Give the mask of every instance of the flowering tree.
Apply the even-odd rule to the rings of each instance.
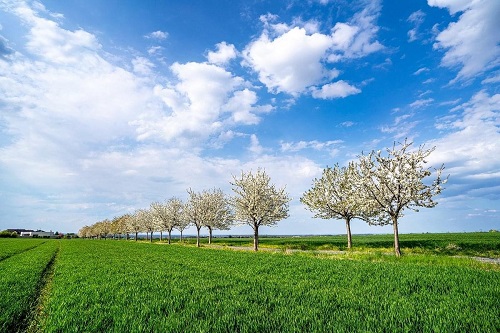
[[[403,216],[403,211],[407,208],[418,212],[418,207],[432,208],[437,204],[432,198],[442,192],[442,185],[448,180],[440,178],[445,166],[436,169],[436,178],[429,184],[424,183],[424,179],[432,174],[429,168],[425,167],[427,158],[436,148],[425,149],[424,145],[413,151],[409,151],[412,143],[406,140],[397,148],[395,143],[392,148],[386,150],[388,156],[383,156],[381,151],[373,151],[367,155],[360,156],[359,165],[359,177],[357,181],[361,185],[363,190],[358,193],[363,201],[365,212],[376,212],[375,216],[367,216],[368,224],[381,225],[393,224],[394,234],[394,248],[396,256],[400,256],[398,225],[399,218]]]
[[[144,210],[136,210],[127,220],[127,231],[135,233],[135,237],[134,240],[137,241],[138,237],[138,232],[142,231],[142,222],[144,214]]]
[[[363,206],[359,199],[358,188],[356,185],[357,173],[357,167],[355,163],[351,162],[347,167],[340,167],[336,165],[332,168],[328,167],[323,170],[322,178],[314,180],[312,188],[305,192],[300,201],[307,206],[309,210],[315,213],[314,218],[331,219],[341,219],[345,220],[347,234],[348,248],[352,248],[352,238],[351,234],[350,223],[353,218],[362,218],[363,212],[362,210]]]
[[[288,217],[288,204],[290,200],[284,188],[276,189],[275,185],[270,183],[270,177],[262,170],[258,169],[254,176],[251,171],[247,173],[242,172],[240,177],[233,176],[232,189],[235,194],[230,200],[235,212],[235,220],[241,223],[250,225],[254,231],[254,251],[258,251],[259,226],[274,226],[279,221]]]
[[[159,229],[168,231],[168,244],[171,244],[171,233],[173,229],[179,224],[182,218],[183,202],[179,199],[174,197],[167,200],[167,202],[163,204],[157,202],[151,203],[151,211],[153,215],[157,220],[159,225]]]
[[[183,237],[183,232],[191,223],[189,217],[187,213],[186,207],[184,204],[184,209],[183,209],[181,218],[175,228],[176,229],[180,231],[180,240],[182,243]]]
[[[202,224],[209,230],[209,244],[211,244],[213,230],[229,230],[234,220],[234,217],[228,202],[222,190],[214,188],[212,191],[202,191],[202,200],[204,208],[204,215]]]
[[[189,199],[185,207],[185,218],[192,224],[196,227],[197,231],[197,247],[200,247],[200,243],[199,239],[200,235],[200,230],[203,226],[204,211],[203,198],[203,194],[200,192],[199,194],[191,189],[188,189]]]

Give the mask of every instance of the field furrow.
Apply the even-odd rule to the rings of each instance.
[[[23,331],[29,324],[30,318],[38,299],[42,287],[44,282],[42,278],[53,261],[59,245],[59,241],[48,241],[29,250],[10,257],[0,262],[0,288],[1,292],[0,303],[0,332],[14,332]]]

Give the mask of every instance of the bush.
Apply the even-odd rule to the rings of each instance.
[[[14,238],[18,237],[18,234],[15,232],[10,232],[6,230],[0,232],[0,238]]]

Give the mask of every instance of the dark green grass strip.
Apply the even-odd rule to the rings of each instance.
[[[41,245],[0,262],[0,332],[22,332],[28,327],[32,311],[37,303],[38,296],[42,287],[44,276],[50,268],[57,250],[59,241],[49,241]]]
[[[403,251],[417,253],[444,255],[460,255],[486,257],[500,257],[500,232],[477,232],[473,233],[452,233],[430,234],[400,234],[400,245]],[[347,239],[345,235],[340,235],[336,236],[315,236],[293,237],[261,237],[259,242],[262,247],[277,247],[283,249],[316,250],[347,250]],[[391,250],[393,246],[393,235],[387,234],[381,235],[353,235],[353,251],[377,249],[386,249]],[[253,239],[249,238],[214,238],[214,244],[233,246],[252,246]],[[193,243],[194,239],[186,239],[186,243]],[[207,242],[204,238],[203,243]]]
[[[32,239],[4,239],[0,238],[0,261],[4,260],[13,256],[30,250],[46,242],[48,240]]]
[[[57,248],[51,259],[48,263],[43,272],[38,284],[37,293],[35,299],[36,299],[36,303],[31,309],[25,321],[27,327],[25,331],[29,333],[39,333],[43,332],[41,329],[43,321],[45,317],[45,305],[49,297],[50,292],[54,273],[55,263],[57,259],[59,252],[59,248]]]
[[[294,255],[242,252],[175,246],[162,246],[122,241],[63,241],[53,281],[52,291],[46,306],[47,317],[43,327],[43,332],[385,332],[500,332],[500,272],[461,266],[404,262],[375,262],[323,259]]]

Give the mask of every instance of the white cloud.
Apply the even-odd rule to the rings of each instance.
[[[452,83],[462,80],[473,78],[482,73],[488,69],[498,66],[500,57],[500,35],[498,32],[498,17],[500,17],[500,1],[494,0],[459,1],[453,0],[428,0],[429,5],[448,9],[452,15],[459,12],[462,12],[457,22],[450,23],[447,28],[437,35],[434,48],[445,50],[445,54],[441,61],[441,65],[446,67],[453,68],[459,67],[460,69]]]
[[[256,106],[257,100],[257,95],[255,92],[248,89],[244,89],[239,91],[234,92],[234,94],[227,102],[222,108],[223,111],[228,111],[232,113],[232,118],[235,123],[240,123],[250,125],[259,123],[260,119],[258,115],[260,113],[266,113],[272,111],[273,107],[270,105]]]
[[[260,144],[260,143],[256,135],[254,134],[253,133],[250,137],[250,145],[248,149],[248,150],[254,154],[259,155],[263,153],[264,149]]]
[[[480,83],[484,84],[487,84],[496,83],[500,82],[500,71],[495,71],[497,72],[492,73],[492,75],[485,79]]]
[[[154,64],[150,62],[147,58],[141,57],[137,57],[132,60],[132,63],[134,72],[140,75],[147,76],[152,74],[152,70],[155,66]]]
[[[347,122],[342,122],[340,125],[344,127],[350,127],[354,125],[355,125],[355,123],[351,121],[345,121]]]
[[[318,91],[317,85],[323,84],[339,75],[339,71],[327,69],[323,61],[336,62],[345,59],[360,58],[384,48],[375,38],[379,28],[376,26],[375,22],[379,15],[381,6],[378,1],[368,2],[364,9],[353,16],[349,23],[338,22],[328,34],[319,33],[319,24],[314,21],[303,22],[299,20],[295,20],[292,25],[276,23],[278,16],[269,14],[261,16],[261,20],[264,24],[264,32],[243,50],[244,63],[258,73],[260,81],[265,84],[269,91],[276,93],[284,92],[296,96],[311,91]],[[324,86],[325,91],[331,88],[339,88],[340,83],[331,87]],[[326,97],[327,92],[320,94]],[[356,90],[351,89],[350,95]]]
[[[360,12],[356,13],[349,23],[336,23],[332,30],[333,49],[334,53],[329,56],[329,61],[335,62],[347,58],[359,58],[381,50],[385,47],[375,39],[379,29],[375,22],[380,14],[381,6],[380,1],[369,1],[364,9]]]
[[[491,96],[484,90],[477,93],[467,102],[451,110],[453,117],[446,119],[444,124],[438,123],[435,127],[445,127],[450,131],[443,137],[428,142],[432,146],[436,146],[436,150],[429,158],[429,165],[440,166],[443,162],[446,168],[446,173],[450,175],[450,186],[454,195],[468,195],[473,196],[480,191],[484,197],[491,196],[498,198],[498,192],[495,188],[500,184],[500,178],[498,172],[500,168],[500,133],[499,129],[500,123],[500,94]],[[477,179],[472,183],[466,179]],[[455,115],[460,110],[461,114]]]
[[[152,55],[159,54],[163,49],[163,47],[159,46],[153,46],[149,48],[148,47],[147,53],[148,51],[148,54]]]
[[[461,98],[458,98],[458,99],[447,101],[441,102],[439,105],[441,106],[454,105],[458,104],[461,100]]]
[[[60,29],[56,22],[38,16],[36,11],[29,7],[24,3],[15,3],[12,11],[30,28],[27,38],[26,48],[33,54],[48,62],[62,65],[85,64],[92,66],[101,60],[93,53],[99,51],[101,47],[94,35],[80,29],[72,31]],[[45,12],[44,7],[38,9]]]
[[[222,65],[237,57],[237,53],[236,49],[233,44],[227,44],[226,42],[223,42],[216,44],[217,50],[216,52],[210,51],[208,52],[207,57],[207,58],[210,63]]]
[[[167,38],[168,38],[168,34],[169,33],[158,30],[150,33],[144,36],[145,38],[150,39],[163,40]]]
[[[420,68],[412,74],[415,75],[419,75],[425,72],[431,71],[430,70],[430,69],[426,67],[421,67],[423,68]]]
[[[3,130],[0,164],[2,185],[28,189],[29,195],[17,194],[9,196],[9,206],[27,212],[27,224],[59,223],[60,230],[75,231],[84,223],[126,212],[131,209],[169,195],[160,189],[167,183],[172,195],[183,195],[188,185],[211,186],[228,181],[229,172],[238,172],[243,162],[238,160],[200,157],[200,153],[206,143],[195,145],[197,138],[218,137],[225,141],[243,134],[228,134],[236,124],[253,124],[259,121],[258,115],[273,110],[270,105],[259,105],[255,94],[244,80],[213,64],[201,63],[173,64],[171,68],[176,80],[155,88],[151,62],[146,57],[131,58],[133,72],[105,60],[100,45],[95,36],[83,30],[71,31],[64,29],[57,23],[41,17],[27,5],[14,3],[8,10],[22,20],[29,32],[26,36],[26,55],[13,51],[8,62],[0,60],[2,107],[1,119]],[[31,202],[31,208],[25,209],[25,202]]]
[[[400,114],[394,118],[393,124],[389,125],[385,125],[380,128],[381,132],[384,133],[392,134],[392,138],[397,141],[399,141],[407,138],[411,140],[419,134],[414,131],[414,128],[418,125],[418,121],[411,121],[414,115],[413,113],[408,113],[406,114]],[[400,110],[396,111],[399,113]]]
[[[254,69],[259,75],[259,80],[267,86],[270,91],[277,92],[285,92],[293,95],[297,95],[303,92],[309,87],[318,83],[323,79],[326,74],[321,61],[326,51],[331,46],[331,41],[328,36],[316,33],[309,36],[304,28],[295,27],[273,40],[271,40],[268,33],[264,32],[259,38],[248,45],[243,52],[246,63]]]
[[[420,27],[424,20],[425,16],[426,16],[424,12],[420,10],[414,12],[408,17],[407,21],[413,24],[414,26],[415,27],[408,31],[408,42],[412,42],[418,39],[419,35],[418,31]]]
[[[433,98],[430,98],[426,99],[419,99],[415,101],[408,105],[412,108],[423,108],[429,106],[434,100]]]
[[[157,85],[154,90],[156,96],[160,97],[165,105],[167,113],[163,111],[152,112],[136,122],[138,126],[139,138],[143,140],[154,138],[169,141],[185,136],[191,140],[204,139],[212,135],[217,135],[235,124],[257,124],[260,120],[259,114],[270,112],[274,108],[269,105],[257,105],[257,94],[246,87],[248,84],[240,77],[234,76],[228,71],[214,64],[190,62],[185,64],[175,63],[170,67],[177,80],[177,83],[170,83],[165,86]]]
[[[341,140],[334,140],[323,142],[314,140],[312,141],[286,142],[283,141],[280,143],[282,152],[295,152],[300,151],[306,149],[311,149],[319,151],[325,150],[338,152],[337,147],[344,142]]]
[[[357,94],[361,92],[361,90],[355,87],[350,85],[346,82],[342,80],[332,83],[324,85],[318,91],[317,89],[313,90],[312,95],[313,97],[318,98],[324,99],[343,98],[348,97],[346,96]]]

